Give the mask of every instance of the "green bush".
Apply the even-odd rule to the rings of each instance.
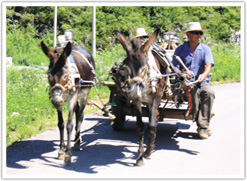
[[[6,42],[7,40],[7,46],[6,50],[7,52],[7,56],[13,58],[13,64],[16,65],[37,66],[47,66],[49,65],[49,61],[45,55],[42,51],[40,44],[41,40],[37,38],[33,38],[33,35],[29,34],[28,29],[32,29],[32,27],[31,26],[26,29],[26,30],[22,28],[18,29],[17,29],[15,33],[7,33]],[[44,38],[49,46],[52,47],[52,45],[53,39],[52,34],[48,33]]]
[[[111,67],[116,63],[114,62],[121,63],[126,56],[126,53],[120,44],[119,44],[115,47],[110,47],[105,50],[102,52],[97,52],[97,55],[95,59],[96,68],[97,78],[100,82],[103,81],[110,79],[108,78]]]

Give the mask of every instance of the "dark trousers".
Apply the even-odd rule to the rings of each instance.
[[[203,86],[199,88],[195,87],[195,88],[191,90],[192,106],[192,111],[193,121],[196,121],[198,127],[201,128],[209,128],[209,125],[211,117],[211,113],[215,97],[214,91],[213,90],[211,86]]]

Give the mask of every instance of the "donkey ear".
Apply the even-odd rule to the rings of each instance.
[[[56,74],[56,72],[60,71],[64,66],[66,63],[68,57],[71,53],[72,49],[72,45],[69,41],[68,43],[64,49],[58,60],[55,65],[55,66],[52,71],[52,74]]]
[[[72,50],[72,46],[71,42],[68,42],[66,46],[63,51],[63,55],[65,53],[66,56],[68,57],[70,54]]]
[[[156,29],[155,31],[145,44],[144,44],[142,48],[143,52],[144,52],[148,51],[150,47],[156,40],[160,32],[160,29]]]
[[[131,50],[131,48],[124,37],[119,31],[115,30],[114,32],[121,45],[122,45],[124,49],[127,53],[128,55]]]
[[[42,40],[41,45],[41,47],[46,56],[50,58],[54,56],[54,54],[52,50],[46,46],[44,42]]]

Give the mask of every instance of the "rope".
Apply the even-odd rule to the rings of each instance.
[[[101,103],[104,108],[105,106],[102,100],[96,87],[96,83],[94,86],[97,96],[98,96]]]
[[[168,74],[164,74],[152,77],[149,78],[149,80],[158,79],[166,77],[171,76],[177,75],[177,73],[172,73]]]

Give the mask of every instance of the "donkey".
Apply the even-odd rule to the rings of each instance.
[[[153,92],[151,87],[152,83],[149,78],[150,76],[150,72],[148,68],[148,58],[149,60],[148,52],[150,47],[156,39],[160,31],[158,28],[146,42],[145,44],[142,44],[141,40],[137,38],[132,39],[131,44],[127,42],[123,35],[119,31],[115,30],[115,34],[120,43],[126,52],[127,56],[123,62],[125,69],[127,72],[125,76],[126,78],[126,83],[128,86],[127,101],[131,103],[134,107],[137,120],[136,124],[139,138],[139,142],[138,157],[136,161],[136,166],[142,166],[144,163],[143,158],[150,158],[151,154],[155,147],[156,130],[157,126],[159,111],[158,113],[158,109],[163,93],[163,88],[165,85],[165,79],[156,79],[155,90]],[[148,136],[148,142],[146,150],[144,152],[144,124],[142,120],[142,104],[144,104],[147,106],[149,113]],[[161,68],[157,59],[155,59],[156,64],[159,71]]]
[[[76,121],[75,132],[76,132],[74,141],[75,141],[73,149],[76,150],[80,150],[80,130],[84,115],[83,111],[86,105],[88,97],[91,87],[91,85],[86,84],[80,85],[83,80],[93,83],[95,76],[94,70],[95,68],[95,63],[93,58],[91,54],[84,48],[80,46],[76,46],[72,48],[72,44],[69,42],[63,49],[58,47],[53,50],[47,47],[43,41],[41,43],[41,47],[46,56],[50,59],[50,64],[48,70],[48,79],[50,86],[50,96],[52,103],[57,110],[58,120],[58,126],[60,133],[60,148],[58,154],[58,159],[64,159],[65,163],[70,163],[72,154],[71,153],[71,135],[73,127],[73,122],[72,122],[74,111],[76,116]],[[69,110],[68,121],[66,126],[67,130],[67,145],[65,145],[64,136],[64,129],[65,125],[62,113],[62,109],[64,102],[68,102]],[[79,99],[80,101],[80,106],[79,103]]]

